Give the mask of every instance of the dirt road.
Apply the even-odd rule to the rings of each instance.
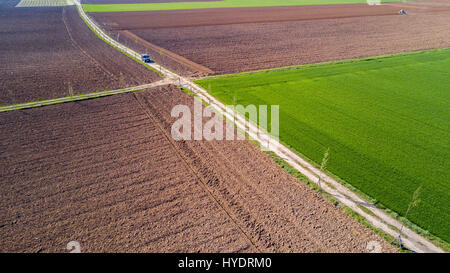
[[[0,95],[0,105],[8,105],[45,99],[55,98],[88,92],[111,90],[149,83],[161,79],[154,71],[149,70],[130,59],[102,41],[89,29],[79,16],[75,7],[58,7],[16,8],[5,6],[8,2],[0,6],[0,30],[2,37],[0,41],[0,87],[2,91]]]
[[[254,126],[250,125],[250,132],[256,132],[256,134],[252,134],[253,139],[264,145],[269,141],[269,147],[274,153],[282,158],[297,170],[306,176],[311,181],[316,182],[319,176],[329,184],[323,187],[327,192],[331,194],[341,203],[349,207],[364,217],[375,227],[380,229],[394,237],[399,236],[396,230],[400,229],[403,225],[378,208],[369,205],[365,206],[369,213],[358,207],[362,204],[368,204],[367,202],[345,187],[313,166],[281,144],[273,140]],[[180,76],[164,68],[157,64],[148,64],[155,68],[160,68],[162,72],[166,77],[178,79],[180,85],[186,86],[198,96],[207,102],[219,113],[227,118],[231,118],[229,115],[230,111],[220,102],[207,93],[208,92],[187,79]],[[417,252],[442,252],[444,251],[408,228],[404,228],[404,235],[403,242],[409,248]],[[85,19],[98,34],[108,40],[122,50],[133,56],[138,56],[138,54],[129,48],[115,41],[101,30],[84,12],[78,2],[76,2],[81,14]],[[235,125],[242,130],[247,130],[246,124],[242,117],[238,116]]]
[[[216,74],[230,73],[354,58],[365,57],[418,50],[446,47],[450,47],[450,26],[449,22],[450,8],[444,1],[437,4],[431,1],[424,3],[395,3],[378,6],[358,5],[337,5],[290,7],[163,11],[116,13],[92,13],[93,17],[112,33],[127,30],[150,43],[212,70]],[[173,59],[160,57],[159,51],[148,50],[158,62],[185,76],[195,75],[197,71],[191,67],[178,68],[183,65]],[[142,43],[136,43],[134,39],[122,39],[123,43],[137,51],[145,51],[147,47]],[[402,7],[408,11],[409,16],[401,16],[397,13]]]

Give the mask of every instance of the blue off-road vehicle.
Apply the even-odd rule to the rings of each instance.
[[[146,63],[152,63],[152,61],[149,56],[148,54],[142,54],[141,57],[142,61]]]

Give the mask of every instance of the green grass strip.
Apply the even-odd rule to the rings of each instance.
[[[190,2],[164,3],[151,3],[129,4],[83,4],[83,9],[87,12],[110,12],[133,11],[146,11],[169,10],[194,9],[219,8],[232,8],[255,7],[291,6],[317,5],[334,4],[348,4],[367,3],[366,0],[287,0],[283,1],[275,0],[224,0],[222,1]],[[396,0],[384,0],[381,2],[396,2]]]

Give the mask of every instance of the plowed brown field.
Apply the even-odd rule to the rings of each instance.
[[[0,90],[0,105],[4,105],[57,97],[68,96],[70,86],[77,93],[98,91],[115,89],[153,82],[160,78],[156,73],[143,67],[108,45],[94,34],[79,17],[75,7],[41,8],[10,8],[0,6]]]
[[[223,8],[215,9],[180,10],[166,11],[151,11],[96,13],[92,13],[89,15],[103,23],[108,29],[119,30],[153,29],[158,28],[185,27],[252,23],[259,23],[329,19],[369,16],[390,15],[396,15],[398,12],[398,8],[391,6],[383,5],[370,7],[366,4],[354,4],[344,5],[297,6],[281,7]]]
[[[82,252],[197,252],[256,252],[365,252],[367,243],[372,240],[379,241],[384,251],[396,251],[389,244],[283,170],[248,141],[198,141],[174,142],[170,136],[170,127],[174,120],[169,114],[172,107],[179,104],[193,105],[193,99],[174,87],[166,87],[133,94],[124,94],[105,98],[20,111],[0,113],[0,127],[3,133],[0,137],[0,236],[0,252],[65,252],[68,241],[79,241]]]
[[[444,1],[433,3],[396,3],[379,6],[357,5],[338,5],[279,8],[258,8],[136,12],[120,13],[96,13],[92,15],[113,33],[127,29],[141,38],[147,41],[210,69],[217,74],[237,72],[362,57],[450,46],[450,6]],[[149,51],[156,60],[185,75],[195,75],[199,72],[181,64],[159,52],[153,51],[138,41],[124,38],[124,43],[141,51]],[[407,9],[409,16],[402,16],[397,13],[402,7]]]

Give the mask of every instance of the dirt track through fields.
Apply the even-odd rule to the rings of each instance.
[[[79,241],[83,251],[120,252],[176,252],[180,251],[223,252],[269,251],[278,252],[365,252],[367,243],[373,240],[380,242],[384,251],[396,251],[390,245],[319,195],[289,175],[248,141],[201,141],[171,142],[167,137],[174,119],[169,116],[173,105],[184,104],[192,106],[193,99],[172,86],[137,93],[117,95],[105,98],[0,114],[1,128],[11,133],[0,137],[1,167],[0,233],[4,239],[0,244],[0,251],[29,252],[65,252],[66,243],[73,240]]]
[[[98,14],[91,14],[113,33],[128,28],[136,35],[156,45],[210,69],[217,74],[229,73],[338,60],[445,47],[450,47],[450,7],[443,1],[439,3],[399,3],[372,7],[367,5],[343,5],[320,7],[310,6],[287,9],[258,8],[232,9],[233,12],[222,12],[223,9],[199,11],[161,11],[154,14],[158,20],[152,18],[153,12],[139,12]],[[158,62],[186,76],[198,75],[200,73],[169,58],[160,58],[158,53],[150,51]],[[142,51],[146,47],[124,39],[126,46]],[[397,14],[401,4],[408,10],[409,16],[402,16]],[[191,13],[197,16],[186,16]],[[277,19],[281,22],[271,22]]]

